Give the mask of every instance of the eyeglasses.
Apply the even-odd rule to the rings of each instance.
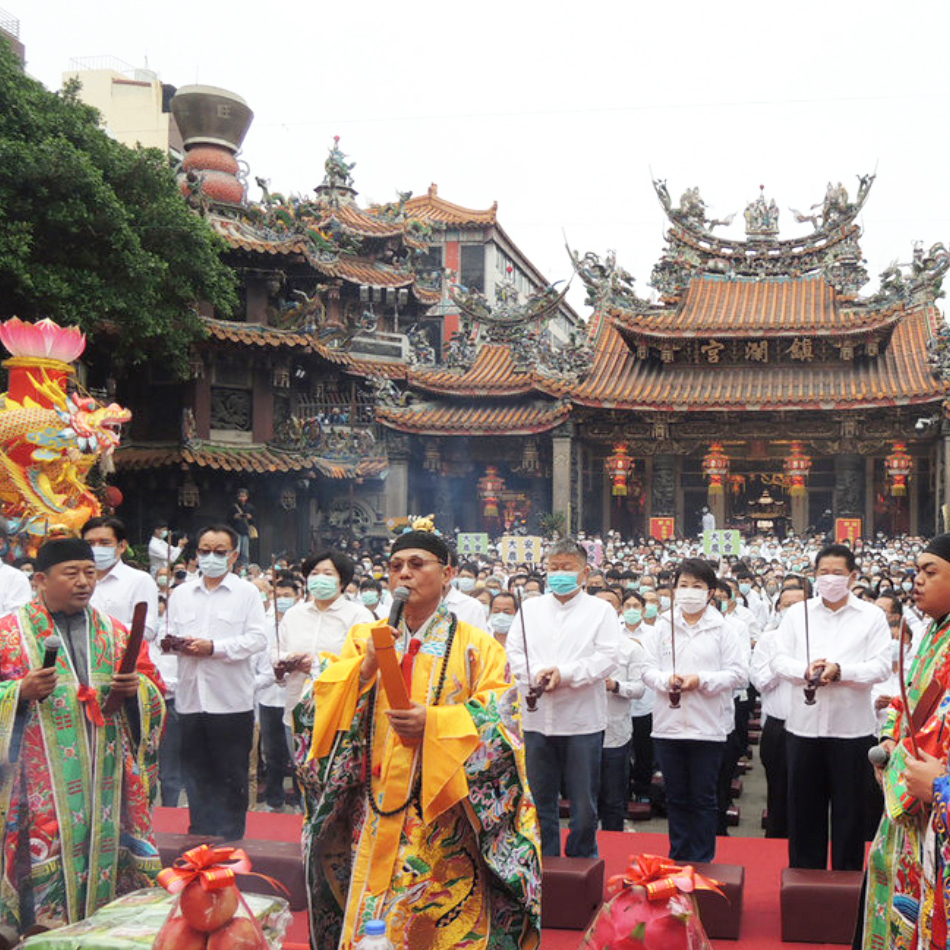
[[[397,573],[403,570],[404,567],[408,567],[410,571],[415,572],[421,571],[429,564],[442,564],[437,558],[429,558],[413,557],[406,560],[395,558],[390,561],[390,569],[392,573]]]
[[[200,556],[209,556],[213,554],[218,556],[225,557],[231,554],[233,549],[217,549],[199,548],[196,553]]]

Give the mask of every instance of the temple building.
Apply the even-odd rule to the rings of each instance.
[[[830,186],[817,214],[796,216],[812,230],[800,238],[780,238],[777,205],[762,193],[746,207],[744,241],[715,235],[727,221],[711,221],[697,189],[688,189],[675,207],[663,182],[653,183],[670,228],[646,298],[613,254],[575,253],[565,263],[587,289],[591,318],[584,324],[565,301],[568,283],[548,284],[497,223],[497,207],[473,211],[445,201],[436,188],[383,205],[359,206],[350,161],[335,142],[313,198],[276,194],[262,178],[263,201],[250,205],[235,157],[252,115],[239,96],[209,87],[183,87],[171,104],[186,149],[180,179],[185,197],[222,237],[241,284],[242,311],[228,318],[206,311],[207,339],[195,350],[190,381],[165,380],[157,369],[122,383],[121,400],[136,412],[131,437],[116,456],[126,516],[141,533],[157,512],[182,528],[223,515],[238,486],[246,486],[263,514],[260,556],[353,538],[384,538],[406,514],[434,514],[443,530],[539,532],[546,529],[697,534],[703,505],[711,507],[720,527],[783,532],[839,526],[854,536],[882,531],[933,532],[950,497],[950,435],[945,420],[950,344],[937,299],[950,258],[942,245],[916,249],[909,264],[890,266],[869,296],[857,221],[874,179],[861,178],[853,201],[843,186]]]

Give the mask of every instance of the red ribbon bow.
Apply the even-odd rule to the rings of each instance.
[[[420,638],[413,637],[410,641],[406,652],[401,661],[401,668],[407,691],[411,696],[411,684],[415,658],[421,648],[422,642]]]
[[[77,695],[78,700],[84,705],[86,717],[95,725],[99,727],[104,727],[105,723],[104,717],[99,703],[97,690],[87,685],[80,685]]]
[[[676,892],[691,893],[697,889],[708,890],[723,894],[719,888],[720,882],[699,874],[692,865],[681,865],[655,855],[644,854],[631,857],[626,874],[612,876],[607,882],[606,893],[609,899],[627,887],[640,886],[646,890],[648,899],[652,901],[670,899]]]
[[[194,880],[199,879],[204,889],[209,890],[223,889],[234,884],[237,874],[253,875],[262,879],[289,896],[287,889],[279,882],[268,876],[251,871],[251,861],[243,849],[228,847],[213,847],[203,844],[185,852],[175,861],[172,867],[163,869],[158,875],[158,882],[172,894],[178,893]]]

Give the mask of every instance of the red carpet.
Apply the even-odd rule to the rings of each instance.
[[[719,838],[717,860],[725,863],[743,865],[746,870],[742,932],[740,941],[720,940],[714,942],[718,950],[823,950],[841,945],[785,943],[781,941],[779,894],[781,870],[787,865],[787,845],[784,841],[742,837]],[[600,852],[605,861],[607,876],[622,873],[631,854],[643,852],[666,856],[669,841],[663,834],[600,832],[598,836]],[[246,837],[284,841],[300,841],[300,815],[251,812],[248,816]],[[187,831],[188,810],[157,807],[154,812],[154,826],[157,831],[183,833]],[[548,930],[543,933],[542,950],[577,950],[583,936],[582,932]],[[287,945],[308,945],[306,913],[297,913],[287,937]]]

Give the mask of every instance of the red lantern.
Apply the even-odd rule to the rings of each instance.
[[[812,463],[811,458],[805,454],[803,445],[799,442],[792,442],[789,456],[784,461],[784,471],[789,484],[790,496],[795,497],[800,497],[805,495],[807,491],[806,482]]]
[[[634,462],[629,456],[627,446],[621,443],[616,445],[612,454],[605,459],[605,470],[612,480],[612,495],[617,496],[626,496],[628,492],[627,482],[633,470]]]
[[[505,489],[505,482],[500,476],[497,466],[489,465],[486,469],[486,474],[478,482],[478,494],[483,503],[483,514],[485,518],[497,518],[499,514],[499,494]]]
[[[710,494],[722,495],[724,478],[728,475],[730,464],[729,460],[724,451],[721,443],[715,442],[710,445],[709,451],[702,461],[702,467],[703,473],[709,480],[708,490]]]
[[[123,503],[124,499],[123,494],[119,488],[113,485],[106,485],[103,491],[103,501],[106,506],[112,509],[118,508]]]
[[[891,481],[890,491],[893,496],[906,496],[907,479],[913,470],[913,459],[907,452],[905,442],[894,442],[892,453],[884,460],[887,474]]]

